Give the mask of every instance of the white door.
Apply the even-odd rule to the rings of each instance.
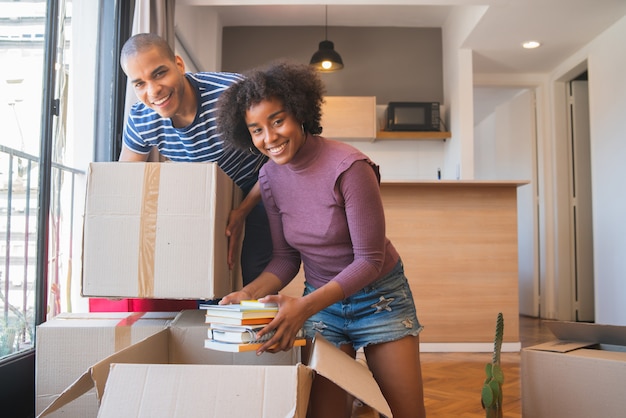
[[[568,93],[570,138],[569,148],[570,156],[570,221],[571,237],[570,248],[572,280],[572,319],[578,321],[594,321],[594,280],[593,257],[592,202],[589,114],[588,85],[587,80],[574,80],[569,83]]]

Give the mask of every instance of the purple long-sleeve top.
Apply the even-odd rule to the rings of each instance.
[[[270,160],[260,169],[259,180],[263,201],[268,214],[273,244],[273,257],[265,270],[274,274],[286,285],[297,275],[302,261],[307,282],[317,288],[331,281],[337,282],[347,297],[391,271],[399,259],[399,255],[385,234],[385,221],[379,186],[378,167],[357,149],[347,144],[317,136],[307,135],[306,142],[288,164],[278,165]]]

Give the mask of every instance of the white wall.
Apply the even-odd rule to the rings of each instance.
[[[96,78],[98,31],[93,29],[98,27],[98,13],[97,1],[93,0],[73,1],[73,9],[72,28],[73,34],[81,34],[72,38],[72,54],[70,66],[68,112],[67,165],[87,172],[88,164],[93,161],[94,151],[94,136],[96,122],[95,101],[85,100],[85,96],[94,97],[96,88],[93,82]],[[73,257],[67,261],[72,264],[67,272],[67,277],[63,277],[63,286],[70,285],[71,305],[73,312],[85,312],[89,310],[88,299],[81,296],[82,244],[82,238],[83,204],[85,198],[86,176],[76,176],[76,183],[74,187],[74,208],[73,243]],[[64,286],[61,296],[65,308],[65,291]]]
[[[207,7],[197,6],[188,6],[176,3],[175,12],[175,26],[176,34],[181,43],[177,45],[176,53],[180,55],[184,59],[189,71],[218,71],[221,67],[222,26],[216,13]],[[185,46],[186,51],[178,50],[181,44]],[[194,68],[191,64],[192,59],[199,68]],[[186,53],[191,54],[188,57]]]
[[[626,176],[626,18],[622,18],[619,22],[594,41],[590,46],[588,62],[589,69],[590,112],[593,208],[595,282],[596,307],[595,312],[596,322],[609,324],[626,325],[626,186],[624,182]]]
[[[474,131],[474,143],[475,179],[480,180],[533,180],[535,130],[534,111],[534,99],[532,90],[518,90],[518,95],[496,107],[493,113],[476,125]],[[533,190],[533,183],[518,187],[518,254],[519,276],[519,308],[522,315],[537,316],[538,312],[535,296],[535,272],[536,258],[535,229],[535,216]]]
[[[551,75],[551,82],[556,86],[553,100],[555,104],[554,113],[558,125],[558,108],[562,107],[559,86],[571,73],[571,69],[579,67],[581,62],[588,62],[589,84],[592,190],[593,196],[594,259],[595,299],[595,322],[605,324],[626,325],[626,248],[626,204],[624,162],[626,158],[626,87],[626,17],[624,17],[582,49],[563,62]],[[555,126],[552,144],[556,149],[563,136],[563,129]]]
[[[439,140],[385,140],[373,142],[349,142],[354,146],[362,151],[380,166],[381,174],[381,181],[437,180],[437,169],[443,169],[444,163],[443,153],[446,142]]]
[[[443,178],[450,179],[459,178],[465,180],[474,179],[474,166],[473,109],[473,82],[472,51],[461,47],[468,35],[486,11],[487,7],[474,6],[476,7],[456,7],[445,23],[443,30],[444,98],[447,108],[449,129],[453,139],[447,142],[443,172]]]

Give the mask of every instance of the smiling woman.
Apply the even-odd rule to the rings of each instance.
[[[419,354],[419,334],[422,329],[400,255],[385,234],[385,219],[379,185],[380,177],[378,165],[351,145],[322,137],[320,125],[324,86],[317,72],[307,65],[284,62],[253,70],[222,94],[218,103],[218,128],[226,140],[242,148],[253,146],[270,159],[259,171],[259,185],[270,223],[273,249],[272,259],[260,275],[240,290],[225,296],[219,304],[237,303],[250,298],[278,304],[278,313],[258,336],[274,333],[258,350],[256,354],[290,349],[299,330],[303,328],[310,343],[318,333],[353,358],[358,350],[363,349],[369,366],[395,417],[423,417],[425,413]],[[346,393],[321,378],[313,382],[309,412],[312,417],[347,417],[349,404]],[[305,274],[305,286],[301,298],[278,293],[296,277],[302,263]],[[390,365],[389,358],[397,360]]]

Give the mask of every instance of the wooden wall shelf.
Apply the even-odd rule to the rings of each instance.
[[[435,131],[378,131],[375,140],[409,140],[432,139],[436,139],[445,140],[451,137],[451,132]]]

